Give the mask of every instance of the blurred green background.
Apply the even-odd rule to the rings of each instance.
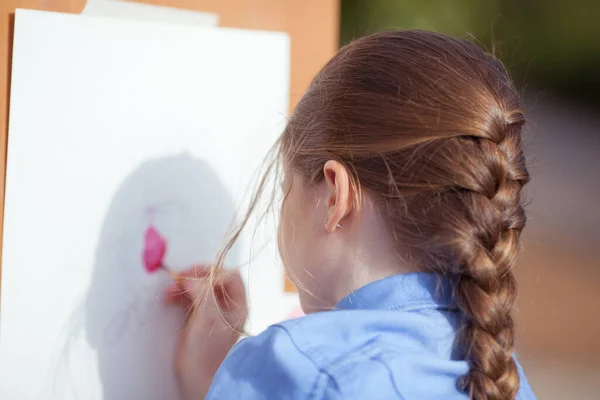
[[[494,52],[507,65],[519,87],[536,90],[547,90],[574,100],[600,105],[600,23],[600,0],[422,0],[341,0],[341,45],[355,38],[384,29],[399,28],[421,28],[476,39],[483,47]]]

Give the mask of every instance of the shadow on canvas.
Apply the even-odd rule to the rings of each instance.
[[[185,154],[146,161],[127,177],[117,190],[106,214],[96,251],[93,275],[82,312],[87,342],[96,354],[97,372],[101,379],[102,395],[93,396],[89,392],[81,398],[95,397],[107,400],[134,399],[178,399],[175,382],[173,357],[178,336],[184,327],[184,315],[182,311],[164,304],[164,289],[172,281],[164,270],[149,274],[143,267],[141,256],[145,229],[152,224],[168,239],[168,247],[165,264],[176,270],[184,269],[196,263],[212,260],[235,216],[234,206],[231,197],[214,172],[203,162]],[[227,260],[229,265],[239,265],[237,252],[235,248]]]

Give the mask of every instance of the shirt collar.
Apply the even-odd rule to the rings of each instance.
[[[344,310],[359,309],[388,309],[415,310],[429,308],[457,309],[456,303],[453,297],[453,286],[450,279],[438,274],[421,272],[394,275],[371,283],[345,297],[336,305],[336,309]]]

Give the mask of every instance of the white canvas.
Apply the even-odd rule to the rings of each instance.
[[[196,28],[20,10],[16,14],[12,76],[4,232],[0,334],[0,399],[177,399],[172,362],[173,349],[182,325],[183,313],[163,305],[161,293],[171,280],[163,270],[151,275],[142,268],[141,255],[144,229],[152,222],[170,241],[166,261],[174,270],[184,268],[194,263],[211,260],[236,213],[242,212],[258,166],[283,127],[288,106],[289,66],[289,40],[285,34],[208,28]],[[255,333],[283,318],[298,300],[283,293],[283,273],[276,255],[274,221],[259,231],[253,243],[251,227],[229,257],[228,265],[243,264],[255,248],[249,271],[243,270],[248,281],[251,312],[248,330]]]

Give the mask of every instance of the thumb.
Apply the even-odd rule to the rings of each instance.
[[[170,302],[181,304],[184,308],[196,310],[199,308],[203,308],[203,309],[216,307],[214,295],[210,289],[209,281],[207,278],[181,277],[180,276],[169,290],[171,293],[176,292],[176,295],[170,295],[174,298]]]
[[[208,278],[188,278],[180,281],[179,286],[180,284],[181,289],[189,299],[191,302],[192,308],[196,311],[200,311],[205,315],[209,312],[217,312],[219,307],[215,293]]]

